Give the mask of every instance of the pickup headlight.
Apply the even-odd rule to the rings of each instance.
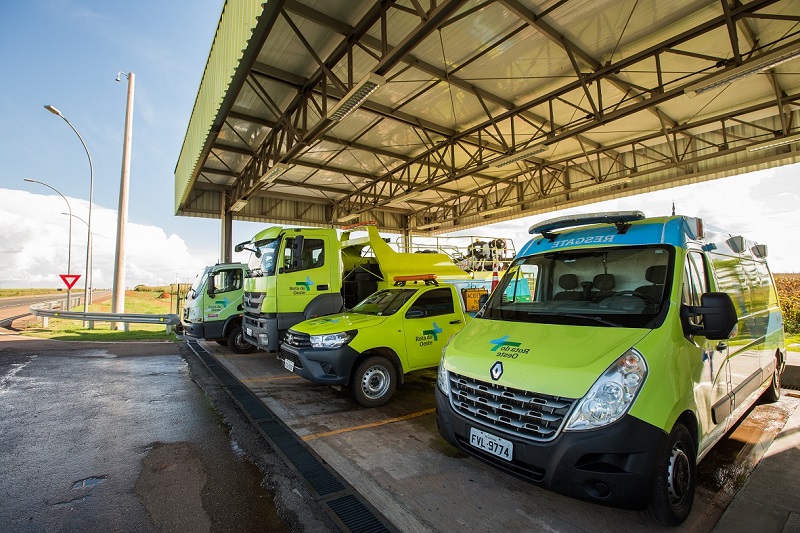
[[[337,349],[349,343],[354,338],[357,331],[350,331],[346,332],[343,332],[331,334],[317,335],[310,335],[310,341],[313,348]]]
[[[444,365],[445,351],[455,335],[454,333],[446,342],[442,349],[442,356],[438,367],[437,378],[437,384],[440,390],[445,396],[449,396],[450,392],[449,375]]]
[[[647,372],[647,366],[644,357],[635,349],[631,348],[626,352],[607,369],[593,385],[588,392],[579,402],[566,424],[565,431],[594,429],[605,426],[617,421],[629,410],[644,382]]]

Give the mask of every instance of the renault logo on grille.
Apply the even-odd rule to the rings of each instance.
[[[499,380],[503,373],[503,365],[501,361],[496,361],[490,370],[491,378],[495,381]]]

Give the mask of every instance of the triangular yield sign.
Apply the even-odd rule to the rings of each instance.
[[[73,287],[80,277],[80,275],[65,274],[67,275],[62,274],[60,277],[67,287],[67,289],[71,289]]]

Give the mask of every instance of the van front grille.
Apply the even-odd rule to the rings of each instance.
[[[507,434],[517,437],[535,441],[548,441],[555,438],[576,400],[504,387],[491,383],[477,380],[450,372],[450,404],[455,411],[462,416]]]

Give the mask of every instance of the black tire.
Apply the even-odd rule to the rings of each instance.
[[[243,336],[241,325],[235,325],[229,330],[227,337],[227,345],[232,352],[239,354],[249,353],[255,350],[257,348],[246,341]]]
[[[690,433],[682,423],[678,422],[674,426],[665,446],[661,449],[657,458],[649,509],[650,515],[661,524],[669,526],[676,526],[682,523],[690,514],[695,493],[696,481],[696,448]]]
[[[350,392],[356,402],[365,407],[377,407],[387,403],[395,391],[397,378],[395,366],[383,356],[372,356],[362,361],[355,370],[350,386]]]
[[[770,385],[764,392],[762,396],[764,401],[772,403],[779,401],[781,396],[781,379],[779,359],[776,358],[776,365]]]
[[[228,344],[228,340],[226,339],[219,339],[215,340],[216,343],[223,346],[227,346]]]

